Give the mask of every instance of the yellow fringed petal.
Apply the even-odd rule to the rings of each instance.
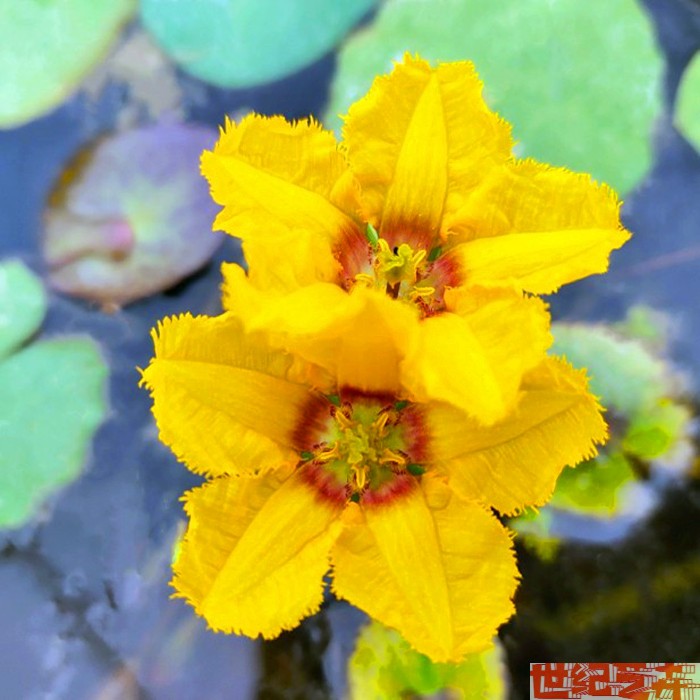
[[[143,373],[143,382],[152,393],[153,411],[162,441],[193,471],[205,474],[252,473],[273,468],[298,457],[292,446],[292,436],[309,398],[309,387],[289,379],[304,379],[303,369],[294,365],[292,358],[280,351],[271,349],[262,341],[243,332],[240,322],[229,316],[211,318],[185,315],[162,320],[153,334],[156,355]]]
[[[524,159],[492,170],[481,187],[449,222],[450,231],[455,234],[452,243],[461,242],[447,253],[455,262],[466,284],[489,286],[507,285],[539,294],[554,292],[563,284],[607,270],[610,252],[624,244],[631,235],[621,227],[619,219],[619,203],[616,196],[608,187],[594,183],[588,175],[576,174],[561,168],[555,168]]]
[[[413,334],[417,332],[419,322],[416,308],[388,298],[385,294],[358,286],[335,307],[335,319],[322,328],[317,328],[313,334],[290,334],[286,336],[285,345],[291,352],[325,369],[336,378],[339,387],[351,387],[365,391],[403,395],[401,365],[406,348],[414,342]],[[300,293],[290,296],[290,303],[294,300],[298,314],[304,314],[306,295]],[[319,310],[319,315],[333,319],[333,314]],[[308,301],[315,306],[319,303]]]
[[[389,298],[385,294],[358,286],[349,294],[336,285],[321,283],[311,284],[284,295],[264,292],[254,288],[239,266],[225,266],[226,306],[240,317],[248,330],[264,332],[275,346],[284,348],[296,356],[325,370],[338,387],[352,387],[364,391],[403,394],[400,365],[406,348],[414,343],[413,336],[418,330],[419,323],[417,309]]]
[[[240,319],[248,331],[263,331],[277,337],[289,335],[301,335],[306,342],[310,336],[325,336],[329,328],[347,323],[349,317],[356,313],[358,305],[345,291],[336,285],[325,283],[313,283],[291,290],[286,294],[266,288],[260,289],[253,285],[249,276],[238,265],[224,265],[222,269],[224,276],[224,296],[227,308]],[[277,345],[286,345],[281,340]]]
[[[486,350],[481,344],[467,321],[454,314],[444,313],[422,320],[415,336],[416,341],[410,349],[402,367],[402,374],[412,399],[421,402],[433,400],[447,402],[458,406],[484,423],[489,424],[502,417],[506,410],[504,397],[495,373],[495,368],[490,365]]]
[[[604,273],[608,268],[609,256],[612,250],[619,248],[629,238],[629,234],[622,230],[588,229],[584,230],[514,234],[490,238],[478,239],[455,247],[449,254],[458,264],[466,283],[484,286],[507,286],[538,294],[548,294],[556,291],[564,284],[581,279],[589,275]]]
[[[248,275],[251,283],[260,289],[271,292],[286,293],[294,291],[300,287],[318,282],[327,282],[334,283],[338,281],[341,267],[330,246],[313,233],[296,229],[288,232],[280,232],[274,242],[261,238],[251,238],[243,243],[243,250],[248,267]]]
[[[462,239],[469,239],[518,233],[588,229],[616,229],[620,227],[619,215],[620,203],[615,193],[608,186],[598,184],[587,174],[575,173],[564,168],[555,167],[529,159],[513,159],[485,174],[479,187],[458,211],[450,217],[450,232]]]
[[[509,126],[487,108],[481,95],[482,85],[471,63],[445,63],[432,70],[427,62],[407,55],[389,76],[377,78],[368,94],[351,107],[345,121],[344,137],[352,170],[361,184],[363,209],[366,218],[386,236],[394,232],[409,230],[435,236],[441,231],[442,216],[461,207],[465,199],[491,167],[506,160],[510,154],[511,142]]]
[[[528,506],[544,504],[549,498],[562,468],[595,455],[597,445],[605,441],[608,432],[597,401],[588,391],[585,373],[574,369],[558,358],[549,358],[524,378],[519,404],[505,419],[490,427],[481,426],[453,407],[434,404],[426,409],[426,424],[431,462],[448,472],[451,487],[466,497],[477,499],[505,514],[513,514]]]
[[[523,374],[541,362],[552,340],[549,330],[549,315],[540,299],[527,298],[507,290],[450,289],[444,294],[448,312],[422,320],[415,341],[402,366],[403,383],[417,401],[443,401],[454,405],[486,425],[503,417],[515,401]]]
[[[274,246],[276,234],[295,229],[304,229],[332,245],[346,237],[359,235],[352,211],[356,191],[344,155],[338,150],[334,135],[312,119],[291,124],[283,118],[249,115],[237,125],[228,119],[213,151],[204,151],[201,164],[202,173],[209,180],[213,199],[224,207],[213,226],[245,240],[251,237],[262,237]]]
[[[292,627],[319,608],[323,597],[323,577],[328,569],[328,553],[339,532],[342,506],[320,500],[314,490],[303,482],[295,471],[290,477],[285,471],[257,477],[222,477],[188,493],[186,497],[186,511],[191,520],[174,569],[173,585],[179,596],[186,598],[214,630],[271,638]]]
[[[413,647],[437,662],[460,660],[465,654],[482,650],[490,645],[495,630],[514,613],[511,599],[516,587],[517,571],[509,535],[492,514],[473,502],[462,499],[435,480],[424,477],[422,487],[386,506],[358,509],[359,516],[347,525],[331,552],[334,592],[389,627],[396,628]]]

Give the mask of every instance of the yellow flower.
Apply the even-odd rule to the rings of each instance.
[[[269,345],[265,335],[246,332],[240,320],[230,313],[214,318],[183,316],[164,320],[153,334],[156,355],[142,376],[151,393],[161,438],[189,468],[211,479],[185,496],[190,525],[175,566],[174,587],[214,629],[270,638],[317,610],[323,599],[323,577],[331,570],[333,592],[401,633],[411,645],[436,661],[455,660],[489,645],[496,628],[512,614],[517,574],[509,533],[491,512],[492,507],[506,514],[546,500],[562,467],[591,455],[606,433],[596,400],[587,392],[585,376],[552,357],[525,374],[514,410],[488,428],[442,401],[413,402],[396,369],[396,350],[373,321],[374,304],[359,310],[348,330],[349,341],[336,351],[357,356],[342,364],[344,377]]]
[[[330,338],[344,335],[348,318],[373,301],[353,298],[361,291],[390,298],[412,312],[404,313],[401,370],[414,398],[439,398],[469,411],[487,424],[504,416],[513,404],[523,374],[537,365],[550,343],[546,307],[526,295],[550,293],[563,284],[606,270],[610,252],[630,237],[619,223],[619,204],[613,192],[583,175],[512,157],[510,126],[487,108],[481,96],[481,84],[471,63],[442,64],[433,69],[424,61],[406,56],[390,75],[377,79],[369,93],[352,107],[346,117],[342,144],[312,119],[292,124],[279,117],[247,116],[238,126],[228,120],[213,151],[204,153],[201,164],[215,200],[223,206],[214,226],[241,238],[250,270],[247,276],[238,265],[224,265],[224,302],[227,309],[243,318],[247,328],[271,331],[273,341],[316,362],[322,350],[305,340],[320,333]],[[510,325],[520,330],[498,341],[519,357],[505,368],[487,347],[495,338],[472,314],[493,297],[509,307]]]

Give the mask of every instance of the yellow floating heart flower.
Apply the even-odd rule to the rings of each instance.
[[[471,63],[447,63],[432,69],[427,62],[406,56],[390,75],[377,79],[369,93],[352,107],[346,117],[342,144],[313,120],[290,123],[279,117],[248,116],[238,125],[228,121],[213,151],[204,153],[201,164],[215,200],[223,206],[214,226],[241,238],[250,270],[248,277],[238,265],[224,265],[224,302],[228,310],[244,317],[247,328],[273,331],[287,348],[302,353],[298,340],[319,332],[343,334],[346,317],[358,307],[352,298],[359,288],[378,292],[412,309],[414,318],[406,319],[406,355],[400,360],[415,396],[431,395],[466,408],[474,397],[473,386],[454,379],[452,358],[470,354],[501,393],[490,390],[474,414],[488,424],[506,414],[523,373],[538,362],[550,342],[546,323],[532,320],[545,311],[523,301],[523,294],[549,294],[563,284],[607,269],[609,254],[630,237],[619,222],[619,202],[611,190],[584,175],[513,157],[510,127],[483,103],[480,82]],[[498,377],[470,319],[471,297],[497,291],[501,300],[510,297],[512,324],[530,329],[516,350],[524,355],[521,365]]]
[[[323,599],[323,579],[330,569],[333,591],[385,624],[396,629],[417,649],[437,661],[455,660],[488,646],[496,628],[512,614],[517,575],[510,535],[490,511],[491,506],[506,514],[545,501],[561,468],[590,455],[606,433],[596,400],[587,392],[585,377],[559,360],[549,358],[525,374],[514,409],[492,427],[484,427],[458,409],[441,401],[412,402],[397,371],[396,348],[374,321],[375,306],[368,304],[357,313],[344,342],[335,347],[338,355],[357,357],[340,361],[343,377],[269,345],[265,335],[246,332],[240,320],[229,313],[216,318],[183,316],[164,320],[154,332],[155,356],[142,376],[150,391],[161,439],[194,471],[210,476],[210,481],[185,496],[190,525],[175,566],[174,586],[216,630],[272,637],[317,610]]]

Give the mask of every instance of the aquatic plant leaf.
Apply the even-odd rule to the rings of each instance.
[[[662,110],[661,76],[664,63],[655,43],[650,22],[637,2],[630,0],[594,5],[573,0],[494,0],[482,3],[455,0],[387,0],[373,24],[351,37],[341,50],[325,122],[334,129],[340,126],[338,115],[346,113],[349,105],[366,91],[375,75],[385,72],[406,51],[415,52],[432,61],[473,60],[486,86],[485,96],[489,105],[515,126],[516,153],[588,173],[624,192],[636,184],[651,162],[649,136],[654,119]]]
[[[469,655],[458,664],[432,662],[428,657],[412,649],[399,633],[373,620],[359,634],[354,651],[349,660],[348,673],[351,700],[397,700],[408,697],[433,695],[444,689],[462,690],[460,697],[469,700],[488,697],[494,700],[505,697],[505,687],[500,649],[497,645],[481,653]]]
[[[673,400],[677,390],[673,373],[669,365],[644,342],[632,336],[642,336],[649,342],[663,345],[663,331],[650,313],[639,307],[624,322],[616,327],[561,323],[553,325],[554,342],[553,352],[564,355],[576,366],[586,366],[591,376],[591,388],[610,412],[612,438],[598,456],[575,468],[564,470],[558,480],[551,502],[552,506],[599,516],[614,516],[622,505],[620,498],[623,486],[638,479],[630,461],[633,457],[647,461],[663,457],[684,435],[690,419],[689,409]]]
[[[135,10],[137,0],[110,0],[106,2],[91,0],[0,0],[0,128],[15,127],[47,112],[57,106],[78,87],[79,83],[106,53],[121,27]]]
[[[655,406],[633,418],[624,437],[622,446],[625,451],[642,459],[650,460],[662,457],[682,437],[691,418],[690,410],[685,406],[674,403],[670,400],[663,400]]]
[[[579,465],[573,469],[565,469],[560,476],[550,504],[563,509],[587,513],[591,515],[609,516],[614,515],[620,504],[620,491],[624,485],[633,482],[636,478],[633,468],[622,452],[616,451],[610,454],[603,452],[596,458]]]
[[[675,118],[676,126],[687,139],[700,151],[700,54],[697,54],[686,68],[678,89],[677,104]]]
[[[141,17],[144,24],[155,37],[165,52],[186,71],[203,80],[222,87],[245,87],[278,79],[308,65],[331,49],[343,36],[378,0],[294,0],[197,0],[141,0]]]
[[[46,312],[46,299],[43,287],[39,279],[23,264],[15,259],[0,263],[0,360],[18,347],[39,328]]]
[[[628,417],[651,408],[672,388],[670,377],[663,361],[649,353],[641,342],[624,338],[604,326],[556,323],[552,328],[555,340],[551,350],[553,354],[562,355],[576,367],[586,367],[590,378],[590,386],[593,393],[600,397],[604,406]]]
[[[205,264],[221,242],[223,236],[210,230],[218,208],[209,195],[207,184],[199,174],[198,164],[201,151],[215,141],[216,133],[205,127],[175,124],[160,124],[116,134],[101,141],[89,150],[82,152],[64,174],[52,196],[46,213],[43,251],[49,267],[48,278],[52,286],[60,291],[106,304],[121,305],[170,287]]]
[[[60,338],[34,344],[18,352],[0,363],[0,405],[3,409],[0,424],[0,527],[15,527],[26,521],[52,490],[71,481],[79,474],[85,462],[90,438],[106,413],[105,384],[108,369],[94,343],[84,338]]]

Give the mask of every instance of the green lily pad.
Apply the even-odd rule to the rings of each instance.
[[[313,62],[334,47],[337,43],[378,0],[369,0],[248,0],[141,0],[141,19],[168,55],[185,70],[200,79],[222,87],[234,88],[264,83],[281,78]]]
[[[41,326],[46,310],[46,298],[42,284],[36,276],[19,261],[10,260],[0,264],[0,360],[14,350],[32,335]]]
[[[399,634],[373,620],[359,634],[354,652],[349,660],[348,672],[351,700],[400,700],[407,697],[430,696],[444,689],[461,690],[460,696],[466,700],[506,698],[506,687],[500,647],[496,646],[481,653],[469,655],[459,664],[434,663],[427,657],[413,650]]]
[[[93,147],[82,152],[61,179],[53,193],[45,218],[45,233],[42,243],[50,284],[61,292],[100,302],[106,307],[119,306],[170,287],[205,264],[222,241],[223,234],[211,232],[211,224],[219,208],[211,198],[206,181],[199,175],[199,159],[203,149],[211,147],[216,138],[216,131],[201,126],[163,123],[119,133],[101,140]]]
[[[105,54],[121,28],[135,10],[136,0],[0,0],[0,119],[0,129],[17,126],[49,111],[58,105],[77,88],[80,82]]]
[[[680,132],[700,151],[700,54],[697,54],[686,68],[678,91],[676,113],[676,125]]]
[[[651,409],[659,400],[673,388],[670,375],[664,362],[647,351],[643,343],[633,339],[625,339],[607,327],[582,324],[569,324],[559,323],[553,325],[554,342],[551,353],[565,356],[568,361],[576,367],[585,367],[590,377],[591,392],[600,397],[605,407],[616,411],[629,419],[638,412]]]
[[[665,455],[685,432],[686,428],[692,417],[689,410],[686,406],[675,403],[669,399],[664,399],[650,409],[633,417],[623,440],[622,449],[626,452],[645,460],[653,460]]]
[[[486,102],[512,124],[518,154],[588,173],[624,192],[636,184],[649,167],[652,155],[649,138],[654,120],[662,111],[662,82],[663,60],[657,47],[649,20],[636,0],[594,3],[577,0],[494,0],[479,2],[460,0],[386,0],[373,24],[349,39],[341,51],[325,122],[332,128],[339,128],[339,115],[368,90],[374,76],[387,72],[406,50],[433,61],[473,60],[484,82]]]
[[[602,516],[613,516],[621,504],[621,491],[625,485],[636,480],[636,475],[627,458],[620,452],[607,453],[602,452],[597,458],[587,461],[573,469],[565,469],[560,476],[550,503],[554,506],[562,509]]]
[[[35,511],[50,492],[74,479],[80,472],[85,462],[90,439],[106,413],[105,386],[107,368],[95,344],[87,338],[64,338],[35,343],[4,360],[0,365],[0,404],[3,408],[0,424],[0,527],[15,527],[24,523]]]
[[[555,507],[596,516],[610,517],[616,515],[623,503],[623,488],[638,479],[630,461],[633,457],[648,462],[666,456],[685,435],[691,418],[689,409],[677,401],[677,379],[669,364],[662,359],[664,341],[663,318],[656,319],[651,312],[643,308],[631,309],[626,321],[615,326],[553,323],[554,346],[551,351],[565,356],[574,366],[587,368],[592,391],[609,411],[611,438],[597,457],[561,474],[550,503]]]

